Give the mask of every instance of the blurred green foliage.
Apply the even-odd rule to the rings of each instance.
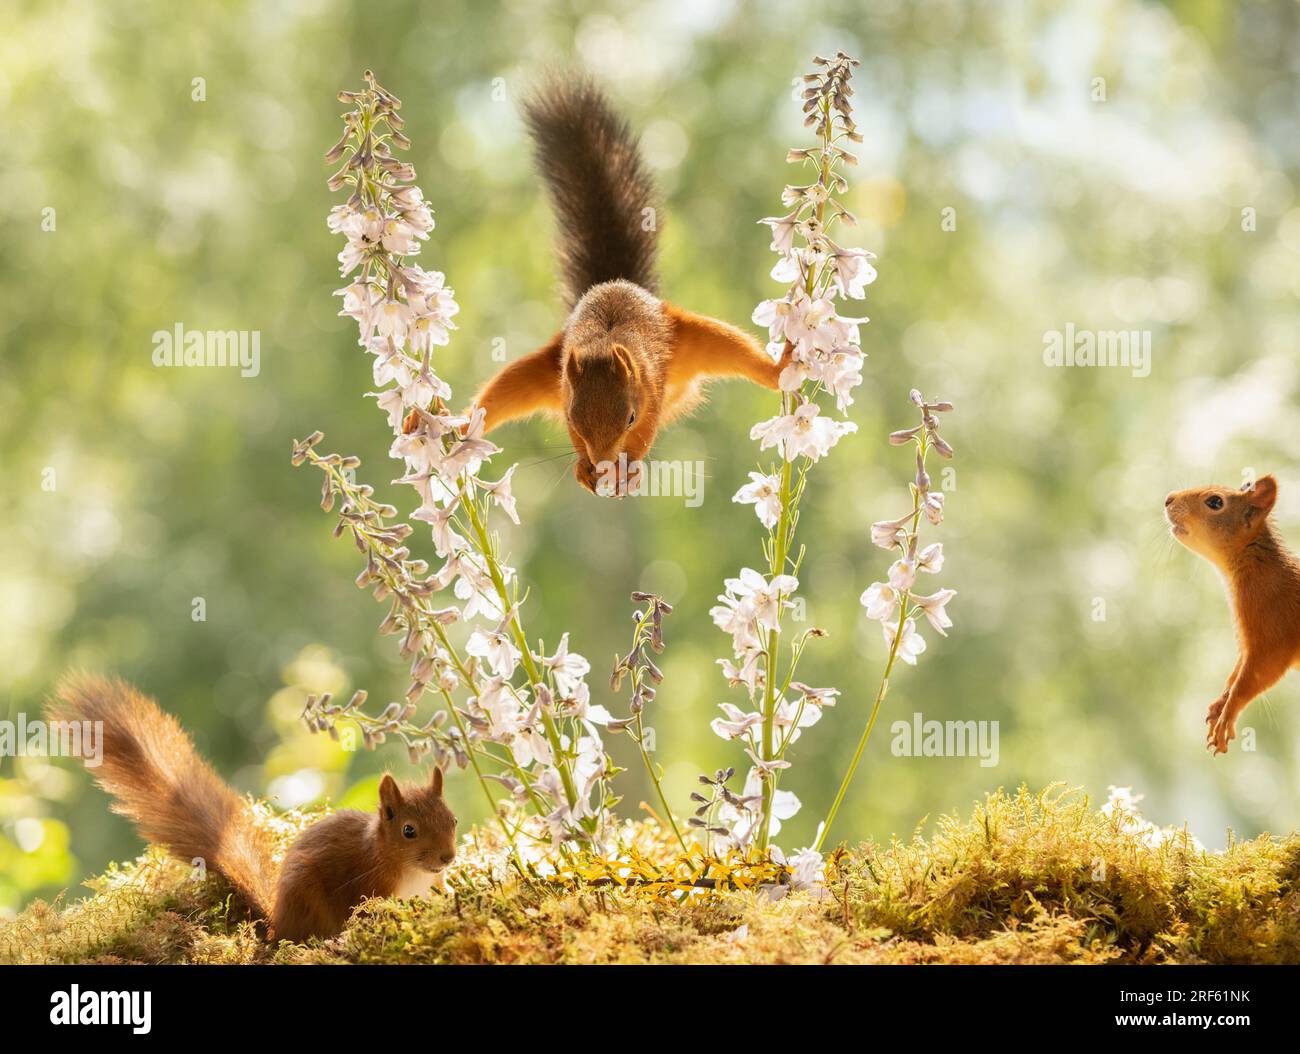
[[[830,631],[805,660],[804,679],[843,690],[838,706],[799,741],[783,784],[805,802],[778,841],[809,843],[874,696],[885,647],[857,601],[889,561],[866,537],[866,524],[903,511],[911,463],[883,437],[910,422],[909,386],[958,404],[944,432],[958,450],[944,538],[956,629],[900,674],[834,836],[882,838],[999,785],[1134,785],[1154,821],[1188,823],[1212,847],[1228,824],[1248,835],[1297,825],[1300,724],[1293,678],[1245,714],[1258,748],[1212,760],[1201,751],[1203,713],[1234,661],[1228,613],[1211,568],[1166,539],[1159,513],[1167,489],[1278,470],[1283,528],[1300,542],[1300,418],[1298,10],[1295,4],[851,2],[436,3],[287,0],[196,5],[18,0],[0,42],[1,157],[0,326],[0,716],[34,715],[62,672],[76,666],[117,671],[160,699],[236,786],[290,805],[321,796],[366,806],[381,766],[406,767],[400,747],[354,757],[308,735],[295,720],[305,692],[363,686],[385,701],[405,688],[392,641],[374,635],[383,610],[352,586],[357,557],[316,506],[317,480],[288,466],[289,441],[320,427],[384,494],[395,473],[352,321],[335,317],[337,277],[322,154],[338,136],[336,92],[370,68],[404,101],[413,159],[439,222],[421,263],[445,271],[463,309],[439,367],[463,400],[493,371],[500,340],[511,357],[534,348],[559,326],[548,217],[513,101],[549,65],[588,65],[639,127],[668,199],[662,270],[668,297],[741,323],[775,286],[762,217],[778,211],[786,148],[804,143],[793,86],[815,53],[841,48],[863,60],[854,96],[865,141],[848,203],[862,220],[852,239],[878,253],[880,276],[866,303],[866,379],[853,412],[861,430],[815,470],[800,526],[809,621]],[[593,663],[596,700],[612,706],[600,674],[627,636],[630,590],[657,590],[676,605],[653,720],[670,796],[685,810],[695,774],[740,759],[707,725],[727,691],[713,663],[728,647],[706,615],[723,577],[760,560],[757,520],[729,500],[757,456],[747,428],[772,412],[770,392],[720,384],[706,408],[661,438],[659,456],[705,460],[709,482],[699,509],[672,498],[599,503],[570,480],[563,430],[540,422],[502,432],[525,525],[504,535],[528,585],[530,631],[553,643],[565,629]],[[69,886],[140,844],[77,766],[0,760],[0,910]],[[1000,763],[890,756],[889,721],[924,717],[1000,721]],[[1152,331],[1152,373],[1044,367],[1044,333],[1074,326]],[[261,373],[153,367],[153,332],[186,328],[261,331]],[[629,814],[648,791],[625,741],[614,739]],[[483,801],[467,779],[450,781],[452,804],[473,820]]]

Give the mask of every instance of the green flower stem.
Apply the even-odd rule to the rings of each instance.
[[[662,787],[661,779],[645,745],[644,739],[643,714],[639,712],[635,715],[636,727],[636,741],[648,774],[654,787],[666,818],[683,852],[689,853],[689,849],[673,816],[672,811]],[[649,619],[649,611],[653,609],[648,605],[646,614],[641,618],[634,633],[634,642],[641,637]],[[640,687],[640,673],[638,669],[629,670],[634,696]]]
[[[780,609],[778,604],[777,620],[778,628],[769,629],[765,662],[765,693],[760,758],[765,761],[773,760],[778,647],[780,636]],[[790,538],[791,502],[791,461],[784,458],[781,479],[781,512],[776,531],[773,537],[769,570],[772,577],[784,573]],[[757,846],[760,852],[767,850],[775,789],[774,774],[762,780],[762,807]],[[787,410],[787,396],[782,393],[782,413]]]
[[[842,803],[868,741],[889,687],[889,681],[903,636],[903,627],[912,609],[906,593],[900,598],[898,621],[894,638],[890,648],[885,668],[867,724],[859,740],[854,754],[822,827],[821,832],[813,848],[820,852],[833,822]],[[913,490],[914,506],[909,537],[901,543],[906,554],[910,540],[915,537],[918,530],[921,511],[921,493],[914,485]],[[916,439],[919,446],[922,468],[928,452],[928,443],[924,428]]]
[[[471,499],[463,502],[468,514],[477,540],[504,612],[511,612],[513,606],[499,565],[493,554],[482,516]],[[543,708],[541,714],[546,735],[552,749],[565,791],[569,808],[574,810],[579,800],[557,726],[551,715]],[[510,617],[510,627],[531,685],[534,690],[544,683],[524,634],[517,610]]]

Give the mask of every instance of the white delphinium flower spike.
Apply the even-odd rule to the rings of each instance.
[[[875,275],[867,250],[842,247],[827,235],[836,222],[851,223],[853,218],[835,198],[848,187],[839,168],[854,161],[844,143],[862,141],[852,117],[850,78],[857,62],[841,52],[830,58],[817,57],[802,96],[806,124],[819,138],[816,146],[791,150],[786,160],[804,167],[805,176],[785,187],[780,198],[787,212],[759,220],[771,230],[770,246],[779,257],[770,274],[788,286],[784,294],[758,303],[752,321],[767,330],[767,350],[774,362],[782,362],[778,413],[752,427],[750,435],[762,451],[776,449],[778,463],[754,473],[732,500],[751,505],[769,536],[765,544],[766,574],[749,568],[728,583],[710,617],[732,639],[733,657],[720,663],[728,685],[747,689],[749,709],[723,704],[724,716],[711,724],[717,734],[743,742],[752,762],[743,796],[725,803],[704,826],[711,841],[720,823],[729,831],[725,844],[765,851],[782,818],[792,815],[799,802],[776,785],[789,763],[783,753],[822,713],[818,702],[784,700],[778,686],[789,683],[808,636],[795,647],[787,670],[779,673],[783,613],[793,605],[798,554],[794,534],[809,470],[858,426],[839,418],[852,404],[852,390],[862,383],[860,329],[866,319],[839,313],[840,298],[860,299]]]

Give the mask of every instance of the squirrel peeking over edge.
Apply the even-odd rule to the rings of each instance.
[[[541,412],[564,417],[577,457],[577,482],[597,494],[597,483],[617,472],[614,493],[622,495],[636,489],[639,464],[649,452],[659,428],[697,406],[703,397],[702,383],[711,378],[742,377],[775,390],[790,346],[779,364],[750,336],[728,323],[692,313],[659,298],[656,269],[658,196],[632,133],[592,82],[578,75],[552,80],[524,103],[524,117],[534,144],[537,168],[548,188],[559,231],[559,258],[569,315],[563,329],[542,348],[503,367],[478,393],[473,404],[485,411],[485,430]]]
[[[1213,487],[1173,492],[1165,498],[1165,514],[1174,537],[1184,546],[1211,561],[1225,578],[1236,622],[1239,657],[1222,693],[1208,708],[1207,748],[1218,754],[1227,752],[1228,742],[1236,737],[1236,720],[1249,703],[1280,680],[1291,666],[1300,665],[1300,560],[1286,545],[1271,517],[1279,489],[1273,475],[1266,475],[1240,489]]]
[[[443,799],[443,773],[435,766],[428,786],[402,787],[387,773],[380,782],[378,811],[339,810],[308,826],[291,845],[277,874],[270,835],[260,827],[248,802],[229,787],[197,753],[192,742],[176,720],[128,684],[80,674],[64,679],[46,712],[51,721],[102,722],[103,759],[95,778],[117,800],[112,809],[130,819],[145,840],[165,847],[186,865],[200,861],[226,878],[258,918],[268,921],[270,939],[298,941],[339,934],[356,905],[367,897],[416,896],[442,883],[441,872],[455,857],[456,819]]]

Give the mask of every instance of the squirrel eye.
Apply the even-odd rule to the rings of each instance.
[[[636,419],[637,415],[635,411],[632,411],[629,417],[628,422],[628,426],[631,427],[634,423]]]
[[[414,839],[416,836],[416,830],[414,826],[408,823],[403,828],[403,836],[409,839]]]
[[[1223,508],[1224,504],[1222,497],[1215,495],[1211,495],[1205,499],[1205,504],[1210,508],[1214,510],[1218,510]]]

